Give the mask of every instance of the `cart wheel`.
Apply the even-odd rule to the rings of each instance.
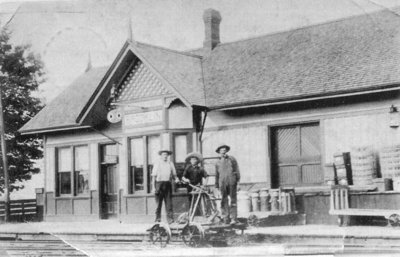
[[[339,215],[338,218],[338,225],[342,227],[343,226],[348,226],[349,224],[349,216],[347,216]]]
[[[169,243],[171,236],[170,228],[163,224],[157,224],[153,226],[150,231],[150,239],[153,244],[158,244],[162,247],[164,247]]]
[[[184,242],[187,246],[194,247],[198,247],[202,245],[203,244],[204,236],[204,231],[201,225],[192,223],[185,226],[182,231],[182,238]]]
[[[257,216],[253,214],[249,216],[247,220],[247,224],[250,226],[251,226],[255,227],[259,225],[259,220]]]
[[[395,213],[396,214],[391,214],[388,219],[388,221],[389,225],[393,227],[397,227],[400,226],[400,215]]]

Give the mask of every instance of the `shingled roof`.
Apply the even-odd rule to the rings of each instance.
[[[276,103],[293,99],[306,99],[318,96],[331,96],[354,92],[365,92],[373,90],[400,86],[400,15],[388,10],[377,12],[336,21],[263,36],[231,43],[219,44],[212,51],[200,56],[204,52],[200,50],[189,53],[176,51],[141,43],[127,43],[124,47],[130,46],[142,61],[187,104],[191,106],[203,106],[211,109],[243,107],[255,104]],[[66,126],[78,126],[77,119],[92,97],[98,90],[99,84],[106,72],[105,68],[94,70],[85,74],[76,81],[26,125],[20,130],[26,132]]]
[[[205,94],[203,84],[201,61],[201,56],[188,53],[175,51],[142,43],[136,43],[136,46],[139,50],[141,54],[147,61],[147,63],[153,66],[173,88],[179,92],[183,98],[192,105],[196,105],[205,106]]]
[[[400,82],[400,18],[398,14],[386,10],[374,13],[294,30],[236,42],[218,45],[211,54],[204,57],[203,63],[206,94],[206,105],[211,108],[221,108],[259,103],[274,102],[320,95],[328,95],[369,89],[373,87],[396,85]]]
[[[99,68],[94,68],[79,77],[67,88],[47,105],[34,117],[19,130],[23,133],[28,133],[32,131],[39,131],[51,129],[61,129],[74,127],[78,127],[81,125],[77,122],[77,118],[82,111],[107,71],[108,67],[103,67]]]

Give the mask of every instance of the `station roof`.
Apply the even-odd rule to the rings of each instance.
[[[145,64],[167,85],[168,89],[176,94],[188,107],[199,106],[210,109],[238,108],[260,104],[276,103],[299,99],[310,99],[314,97],[338,96],[349,93],[400,87],[400,16],[396,11],[384,10],[378,12],[347,18],[335,21],[257,37],[230,43],[219,44],[211,51],[207,53],[200,49],[189,52],[181,52],[137,42],[128,41],[111,67],[94,69],[84,74],[75,81],[51,103],[21,129],[21,133],[30,133],[65,127],[77,127],[85,125],[82,114],[90,108],[89,102],[95,100],[94,94],[99,94],[99,89],[105,86],[100,83],[117,69],[118,60],[122,58],[130,51]]]

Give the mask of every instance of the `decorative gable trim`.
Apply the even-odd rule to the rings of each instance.
[[[89,114],[94,108],[94,107],[104,93],[107,88],[111,88],[110,83],[116,72],[121,68],[123,61],[129,58],[128,54],[131,53],[142,61],[153,74],[160,80],[162,84],[174,94],[181,99],[187,108],[192,109],[192,106],[188,100],[184,98],[180,92],[168,81],[163,77],[161,73],[157,71],[154,67],[140,52],[136,45],[129,41],[126,41],[116,58],[110,67],[94,93],[89,100],[87,104],[78,117],[76,121],[78,125],[86,125],[92,123],[89,118]],[[125,67],[126,69],[130,67]]]

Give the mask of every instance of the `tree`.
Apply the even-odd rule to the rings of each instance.
[[[30,179],[33,174],[39,173],[39,168],[35,167],[35,161],[39,159],[43,156],[41,139],[34,135],[22,136],[17,131],[36,114],[40,111],[43,106],[38,98],[31,94],[38,90],[39,83],[44,81],[43,65],[39,58],[32,53],[29,46],[13,46],[10,42],[10,34],[6,29],[2,29],[0,33],[0,84],[2,93],[5,127],[5,135],[7,147],[7,156],[9,171],[9,175],[10,191],[22,189],[23,186],[14,184]],[[0,191],[4,193],[4,172],[0,172]],[[3,170],[1,163],[0,165],[1,170]]]

